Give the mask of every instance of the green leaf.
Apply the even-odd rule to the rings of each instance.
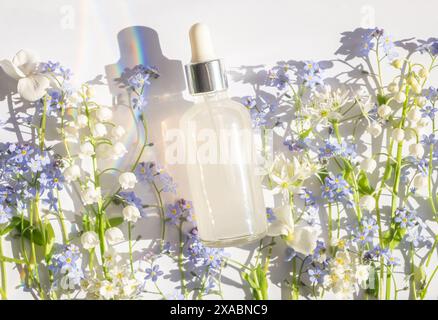
[[[425,285],[427,278],[425,271],[425,267],[422,265],[418,266],[415,266],[414,269],[414,279],[417,288],[423,288]]]
[[[377,99],[379,106],[387,103],[387,102],[389,98],[390,97],[386,97],[385,95],[378,94],[377,97]]]
[[[325,179],[329,174],[328,171],[324,170],[326,171],[321,171],[317,173],[317,176],[322,184],[324,183]]]
[[[382,181],[385,182],[390,179],[393,171],[393,166],[391,165],[386,168],[383,176]]]
[[[374,191],[374,190],[370,185],[368,178],[365,172],[361,170],[359,174],[357,182],[358,182],[358,190],[361,195],[371,195]]]
[[[257,284],[255,283],[251,277],[251,275],[247,273],[242,273],[242,278],[243,276],[244,280],[246,280],[252,289],[258,290],[259,288]]]
[[[17,224],[21,223],[19,219],[12,219],[10,223],[5,228],[0,231],[0,236],[2,236],[6,235],[15,228],[16,228]]]
[[[31,233],[33,242],[34,243],[40,246],[44,246],[44,240],[43,233],[38,229],[34,226],[31,226],[29,221],[27,219],[23,219],[19,217],[14,217],[13,220],[18,220],[18,222],[15,228],[20,234],[22,236],[29,240],[31,240]]]
[[[258,282],[262,293],[262,297],[263,299],[267,299],[268,282],[267,279],[266,274],[263,269],[261,265],[259,264],[257,267],[256,271],[257,271]]]
[[[122,224],[124,222],[124,218],[122,217],[116,217],[112,218],[108,219],[108,220],[110,227],[115,227]]]
[[[45,230],[46,240],[45,253],[44,253],[46,260],[46,262],[49,262],[53,254],[53,249],[55,241],[55,234],[52,225],[51,226],[50,222],[46,221],[44,226]]]
[[[310,132],[311,133],[313,129],[312,127],[308,129],[303,132],[299,135],[300,139],[304,139],[309,136]]]
[[[394,229],[394,227],[393,226],[390,230],[386,231],[383,235],[383,240],[385,247],[389,247],[392,250],[396,248],[402,240],[407,230],[398,228]]]

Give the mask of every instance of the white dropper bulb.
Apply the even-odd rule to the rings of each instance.
[[[192,56],[191,63],[197,63],[204,62],[216,59],[216,55],[215,55],[211,39],[209,28],[205,24],[199,23],[195,23],[190,29],[189,34],[191,45]]]

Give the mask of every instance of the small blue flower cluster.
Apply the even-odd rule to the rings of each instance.
[[[394,221],[398,226],[398,227],[407,230],[405,235],[404,240],[411,244],[415,247],[419,247],[427,243],[426,237],[423,235],[423,231],[426,227],[421,219],[417,216],[415,211],[407,208],[398,208],[395,213]]]
[[[225,257],[224,249],[220,248],[213,248],[207,247],[202,243],[197,235],[197,229],[195,228],[189,235],[187,240],[186,245],[185,255],[192,264],[199,267],[203,268],[208,267],[208,272],[212,274],[219,271],[223,264]]]
[[[63,189],[64,178],[61,172],[61,162],[53,159],[48,152],[41,152],[39,149],[27,144],[18,144],[8,143],[0,150],[0,193],[1,221],[6,222],[11,218],[12,212],[25,209],[29,201],[38,195],[51,211],[58,211],[58,206],[57,191]]]
[[[166,218],[168,218],[170,223],[175,224],[179,221],[193,221],[193,206],[191,201],[188,201],[184,199],[179,199],[173,204],[171,204],[167,205],[166,210]]]
[[[290,74],[291,68],[287,65],[278,65],[268,71],[268,73],[266,81],[266,85],[273,87],[275,87],[279,90],[284,90],[291,83]]]
[[[131,99],[132,106],[134,110],[139,111],[143,110],[146,107],[147,103],[145,88],[150,85],[150,79],[155,79],[159,77],[158,71],[155,67],[140,65],[138,65],[131,69],[127,69],[122,73],[121,78],[121,82],[123,83],[131,90],[135,93]]]
[[[156,184],[160,189],[160,191],[168,192],[172,193],[176,193],[176,188],[177,186],[172,177],[168,173],[163,171],[156,163],[152,162],[142,162],[138,164],[138,165],[135,171],[136,176],[139,181],[145,181]]]
[[[301,153],[299,152],[307,151],[309,148],[310,143],[310,139],[306,138],[302,139],[294,139],[290,137],[289,137],[284,140],[283,145],[285,145],[288,149],[289,151],[294,152]]]
[[[376,28],[374,29],[368,29],[364,36],[362,37],[360,46],[359,55],[361,57],[367,57],[372,49],[374,49],[376,40],[377,40],[382,49],[389,61],[394,60],[398,55],[396,51],[394,51],[395,45],[393,41],[393,37],[384,31],[383,29]]]
[[[324,85],[322,70],[318,62],[312,61],[304,61],[304,67],[299,73],[299,78],[303,82],[305,86],[313,89],[314,88],[318,85]]]
[[[47,61],[49,62],[41,63],[40,65],[41,73],[50,74],[61,78],[68,81],[73,75],[73,74],[70,69],[63,66],[58,62]]]
[[[326,161],[334,157],[338,156],[343,157],[349,159],[354,159],[356,156],[356,145],[352,144],[349,144],[343,140],[340,144],[336,141],[331,141],[327,139],[324,146],[319,148],[319,157],[320,161]]]
[[[215,286],[215,276],[217,276],[224,264],[226,256],[224,250],[220,248],[213,248],[207,247],[202,243],[197,235],[197,230],[195,227],[189,234],[185,246],[184,254],[192,266],[188,268],[192,270],[192,274],[200,275],[204,273],[204,281],[200,284],[203,294],[208,294]],[[197,281],[199,276],[195,276],[192,281]]]
[[[55,82],[57,83],[57,87],[52,87],[47,90],[47,95],[39,101],[38,105],[39,107],[39,112],[42,113],[42,109],[45,102],[47,106],[46,114],[50,116],[58,116],[61,109],[65,108],[67,105],[67,100],[71,95],[73,90],[70,83],[68,82],[72,76],[72,72],[67,68],[62,66],[59,62],[55,62],[49,61],[40,65],[41,71],[42,73],[53,77]]]
[[[367,261],[375,261],[382,256],[384,260],[387,265],[392,266],[400,265],[400,260],[399,258],[394,256],[391,251],[387,248],[382,249],[378,244],[374,248],[364,253],[364,260]]]
[[[81,256],[80,250],[76,245],[70,244],[61,248],[58,253],[53,256],[50,264],[49,269],[52,272],[55,279],[54,286],[56,287],[60,287],[64,290],[73,290],[77,288],[80,284],[80,282],[84,277],[80,262]]]
[[[322,197],[328,200],[329,203],[340,202],[344,203],[348,207],[353,207],[352,196],[352,191],[349,185],[346,180],[342,177],[342,173],[335,176],[331,174],[324,179],[324,184],[322,187]]]
[[[250,112],[251,117],[253,125],[253,127],[259,127],[266,126],[269,120],[273,113],[277,110],[278,106],[276,103],[270,103],[265,99],[261,97],[256,98],[256,97],[247,96],[242,98],[242,103]],[[276,125],[276,123],[273,124]]]
[[[375,234],[378,232],[378,226],[376,221],[373,217],[367,218],[369,219],[364,218],[361,220],[360,227],[356,229],[356,230],[353,234],[353,241],[362,246],[366,245],[368,243],[372,244],[374,239]]]

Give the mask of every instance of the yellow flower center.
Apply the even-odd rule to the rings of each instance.
[[[294,234],[291,232],[290,231],[286,237],[286,241],[289,242],[294,240]]]

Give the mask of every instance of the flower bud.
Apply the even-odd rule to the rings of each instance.
[[[384,104],[380,106],[379,107],[377,111],[378,114],[381,118],[386,119],[392,112],[392,110],[388,105]]]
[[[414,73],[411,73],[407,78],[406,80],[407,84],[412,85],[410,86],[418,84],[418,82],[416,78]]]
[[[400,59],[394,59],[391,63],[392,66],[397,69],[401,69],[403,64],[403,61]]]
[[[399,91],[394,97],[395,100],[399,103],[403,103],[405,101],[406,97],[406,95],[401,91]]]
[[[119,228],[115,227],[110,227],[112,228],[108,228],[105,232],[105,237],[109,244],[114,244],[124,241],[124,237],[123,233]]]
[[[118,126],[113,127],[111,131],[111,137],[115,139],[116,140],[120,140],[124,136],[126,132],[124,128],[123,127],[118,125]]]
[[[416,94],[420,94],[422,90],[420,84],[418,84],[418,81],[417,83],[413,83],[411,86],[412,91]]]
[[[103,137],[107,134],[107,130],[105,125],[101,123],[96,123],[92,129],[92,135],[95,137],[100,138],[98,137]]]
[[[409,155],[417,158],[420,159],[423,157],[424,153],[424,148],[421,144],[417,143],[416,143],[409,146]]]
[[[390,93],[394,93],[398,92],[399,88],[398,89],[398,84],[394,82],[392,82],[388,85],[387,89]]]
[[[418,73],[419,77],[423,78],[423,79],[428,77],[429,75],[429,73],[427,69],[425,68],[421,68],[423,69],[420,69]]]
[[[414,108],[410,110],[407,115],[407,119],[413,123],[415,123],[419,121],[422,117],[422,115],[420,111],[416,108]]]
[[[395,128],[392,133],[392,139],[393,137],[394,141],[399,142],[403,141],[405,137],[405,133],[403,129],[399,128]]]
[[[125,172],[120,175],[118,180],[120,184],[122,189],[127,190],[125,189],[130,189],[134,188],[136,183],[137,183],[137,179],[135,174],[131,172]]]
[[[415,125],[410,125],[407,129],[409,130],[405,130],[405,140],[408,141],[415,139],[416,139],[417,135],[417,129]]]
[[[97,233],[93,231],[88,231],[84,233],[83,233],[81,237],[81,241],[83,248],[87,250],[91,250],[95,248],[99,245],[99,239]]]
[[[87,98],[91,98],[95,95],[95,91],[93,87],[88,86],[86,90],[86,94]]]
[[[124,156],[127,152],[127,150],[125,146],[120,142],[117,142],[112,146],[111,151],[111,157],[113,160],[117,160]]]
[[[380,135],[382,131],[382,127],[381,126],[378,122],[374,122],[367,128],[367,132],[374,138],[376,138]]]
[[[80,150],[79,157],[81,159],[85,159],[83,158],[89,157],[95,154],[93,145],[89,142],[85,142],[80,146]]]
[[[365,195],[360,199],[359,204],[359,206],[363,209],[369,211],[373,210],[375,207],[375,198],[370,195]]]
[[[360,166],[361,170],[366,171],[364,172],[372,173],[375,169],[377,165],[376,161],[374,159],[370,158],[365,158],[365,159],[361,161]]]
[[[133,222],[133,223],[137,222],[138,218],[140,218],[140,212],[137,207],[131,205],[127,205],[123,210],[123,216],[125,221],[129,222]]]
[[[420,107],[422,107],[426,105],[427,101],[427,99],[425,97],[421,96],[415,98],[415,104]]]
[[[100,107],[96,112],[96,117],[99,121],[104,122],[110,121],[113,115],[113,114],[111,109],[107,107]]]
[[[83,128],[87,126],[88,124],[88,119],[86,115],[81,114],[79,115],[78,116],[76,120],[76,124],[78,127],[79,128]]]

